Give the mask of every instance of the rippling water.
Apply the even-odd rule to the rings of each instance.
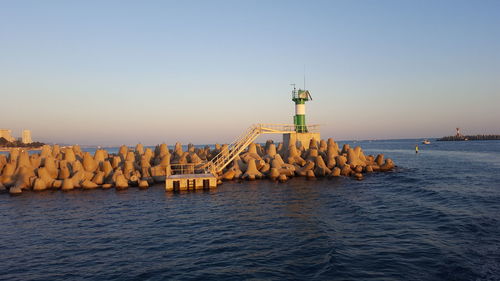
[[[400,166],[397,172],[369,175],[362,181],[341,178],[309,180],[297,178],[283,184],[266,181],[225,183],[215,191],[178,194],[166,194],[161,185],[146,190],[130,189],[118,192],[110,190],[28,193],[16,197],[0,194],[0,280],[153,280],[176,279],[230,280],[253,279],[341,280],[500,280],[500,142],[436,142],[422,147],[417,156],[414,151],[415,140],[399,140],[350,143],[362,146],[367,153],[383,152]]]

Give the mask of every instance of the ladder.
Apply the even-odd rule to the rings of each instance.
[[[222,151],[217,154],[212,160],[208,162],[211,171],[218,173],[221,171],[230,163],[254,141],[260,134],[258,126],[254,125],[250,127],[231,144],[227,146],[227,150],[224,146]]]

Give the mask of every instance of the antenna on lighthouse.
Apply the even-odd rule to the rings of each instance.
[[[305,65],[304,63],[304,72],[303,76],[305,77],[303,77],[304,83],[304,90],[306,90],[306,74],[305,70],[306,72]]]

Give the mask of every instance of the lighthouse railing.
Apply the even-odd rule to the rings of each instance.
[[[320,124],[306,125],[282,124],[258,124],[261,128],[263,134],[268,133],[283,133],[304,132],[316,133],[320,132]]]

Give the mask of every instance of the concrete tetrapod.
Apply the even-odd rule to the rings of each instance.
[[[47,189],[47,185],[46,185],[45,181],[39,178],[36,178],[33,185],[33,190],[36,191],[42,191]]]
[[[68,147],[67,146],[64,150],[64,157],[63,159],[71,163],[72,161],[73,163],[76,159],[76,157],[72,148]]]
[[[319,155],[319,152],[317,148],[310,148],[306,153],[305,160],[308,161],[312,161],[314,162]]]
[[[345,153],[347,156],[348,151],[350,148],[349,144],[344,144],[340,154],[344,155]]]
[[[95,160],[96,164],[99,164],[105,161],[106,157],[106,155],[105,151],[101,149],[97,149],[95,152],[94,157],[94,162]]]
[[[272,143],[266,144],[266,150],[265,154],[268,156],[273,158],[277,153],[276,147],[274,143],[270,142]]]
[[[81,161],[83,158],[83,152],[81,151],[81,147],[78,145],[74,145],[72,148],[75,155],[76,159]]]
[[[84,169],[81,162],[79,160],[75,160],[75,161],[71,163],[71,167],[72,171],[73,174],[79,171],[84,171]]]
[[[29,156],[29,159],[32,167],[35,169],[41,166],[42,160],[42,158],[37,154],[33,154]]]
[[[328,140],[327,147],[327,153],[326,151],[327,159],[327,167],[330,169],[334,168],[336,164],[335,157],[339,156],[338,155],[338,148],[331,138]]]
[[[0,155],[0,176],[2,173],[3,168],[7,163],[7,159],[5,155],[1,154]]]
[[[306,164],[306,162],[300,155],[295,145],[290,145],[288,151],[288,159],[287,157],[288,164],[297,164],[300,166],[302,166]]]
[[[372,173],[373,171],[373,167],[371,165],[367,165],[364,170],[365,173]]]
[[[383,165],[384,161],[384,154],[378,154],[375,159],[375,163],[379,166]]]
[[[353,172],[350,166],[348,165],[344,165],[341,169],[340,173],[342,176],[346,176],[346,177],[351,175],[352,171]]]
[[[84,189],[93,189],[98,188],[98,185],[95,183],[89,180],[85,180],[81,183],[81,187]]]
[[[315,164],[314,174],[317,176],[322,177],[329,175],[332,171],[327,167],[322,157],[320,156],[319,155],[316,159]]]
[[[129,187],[127,179],[125,177],[121,171],[117,171],[116,173],[115,171],[115,188],[118,190],[125,189]]]
[[[363,174],[361,173],[354,173],[354,175],[355,179],[360,180],[364,179],[363,178]]]
[[[284,182],[288,180],[287,176],[284,174],[280,174],[278,178],[278,179],[280,182]]]
[[[91,181],[97,185],[101,185],[104,184],[105,173],[101,171],[98,171],[94,176]]]
[[[232,180],[234,179],[236,174],[235,170],[232,170],[230,169],[228,170],[224,173],[223,174],[221,177],[221,179],[225,181]],[[241,174],[241,171],[240,172]]]
[[[392,160],[392,159],[389,158],[385,160],[384,164],[380,166],[380,171],[388,171],[393,169],[394,168],[394,164]]]
[[[314,169],[315,163],[311,161],[307,161],[307,163],[302,167],[297,168],[296,170],[296,174],[300,176],[307,176],[308,172],[309,171]]]
[[[120,156],[114,156],[111,160],[111,164],[113,169],[115,169],[119,167],[121,165],[122,159]]]
[[[51,188],[53,187],[53,184],[55,180],[55,178],[52,178],[46,167],[42,167],[37,169],[38,178],[43,181],[46,186],[46,187]]]
[[[318,151],[321,153],[325,153],[327,150],[327,148],[328,146],[326,141],[322,139],[323,140],[320,140]]]
[[[63,180],[63,184],[62,185],[61,190],[66,191],[72,190],[74,189],[73,180],[69,178],[67,178]]]
[[[364,163],[368,162],[367,161],[367,159],[361,147],[360,146],[356,146],[354,149],[354,151],[358,159]]]
[[[15,186],[19,187],[22,189],[31,189],[31,188],[36,177],[33,169],[29,167],[24,166],[20,166],[16,173],[16,179]]]
[[[351,165],[351,167],[362,166],[362,167],[366,166],[366,164],[365,162],[360,160],[357,155],[355,151],[353,149],[349,148],[347,154],[347,164]]]
[[[135,156],[134,152],[130,151],[129,151],[126,156],[125,161],[135,162],[136,158],[135,160]]]
[[[27,167],[32,168],[32,167],[28,152],[26,151],[21,151],[18,157],[17,166],[18,170],[21,167]]]
[[[107,160],[103,162],[103,164],[102,169],[104,173],[104,177],[105,179],[111,176],[112,176],[113,172],[113,168],[111,164],[108,160]]]
[[[79,170],[73,175],[71,179],[73,186],[74,187],[78,188],[81,187],[81,182],[84,181],[84,176],[85,174],[83,170]]]
[[[62,180],[70,177],[71,175],[68,162],[65,160],[61,160],[59,163],[59,169],[57,179],[58,179]]]
[[[17,186],[14,186],[9,189],[9,193],[12,195],[18,195],[23,193],[21,192],[23,192],[21,188]]]
[[[51,178],[56,179],[59,173],[58,168],[55,162],[55,159],[51,156],[44,159],[44,166],[49,174]]]
[[[251,159],[258,160],[262,160],[262,159],[257,152],[256,144],[255,143],[251,143],[248,148],[248,151],[240,156],[240,158],[244,160],[247,164],[249,163]]]
[[[97,164],[93,157],[87,152],[86,151],[83,157],[83,161],[82,164],[85,170],[86,171],[91,172],[93,173],[97,168]]]
[[[339,177],[341,174],[341,169],[338,167],[334,167],[336,168],[333,168],[331,175],[334,177]]]
[[[274,180],[278,179],[281,174],[280,173],[278,169],[276,168],[272,168],[270,169],[269,178],[273,180]]]
[[[61,158],[62,156],[60,154],[60,146],[58,144],[54,144],[56,145],[53,145],[52,150],[52,155],[55,159],[58,154]]]
[[[242,178],[247,180],[251,180],[260,179],[263,177],[262,173],[259,172],[256,166],[256,162],[255,159],[250,159],[248,163],[248,167],[245,173],[243,174]]]
[[[312,179],[316,177],[314,172],[311,168],[311,170],[307,170],[306,175],[306,176],[308,179]]]
[[[57,156],[53,154],[52,153],[52,147],[49,145],[43,145],[41,150],[40,155],[41,158],[45,158],[49,156],[49,155],[55,157]]]
[[[14,178],[14,174],[16,170],[16,163],[8,162],[10,163],[5,164],[2,175],[0,177],[0,184],[1,182],[4,186],[9,187],[14,184],[15,179]]]
[[[138,144],[137,144],[135,148],[135,152],[139,155],[143,155],[144,153],[144,146],[140,143]]]
[[[271,163],[271,168],[276,168],[279,172],[280,174],[284,174],[287,176],[292,176],[294,175],[296,170],[295,166],[291,164],[287,164],[284,162],[279,154],[276,154],[274,158]]]
[[[243,174],[242,169],[241,171],[240,164],[239,166],[240,160],[238,159],[234,159],[231,166],[228,171],[232,171],[234,174],[233,173],[233,178],[239,179]],[[231,174],[229,174],[228,173],[227,178],[231,177]]]
[[[16,148],[16,149],[11,150],[9,154],[8,161],[8,162],[13,163],[17,163],[20,152],[20,149]]]
[[[128,152],[128,147],[124,145],[121,145],[119,149],[118,154],[122,160],[125,160],[126,156]]]
[[[148,181],[144,180],[140,180],[138,184],[138,187],[141,189],[146,189],[150,186],[149,185]]]

